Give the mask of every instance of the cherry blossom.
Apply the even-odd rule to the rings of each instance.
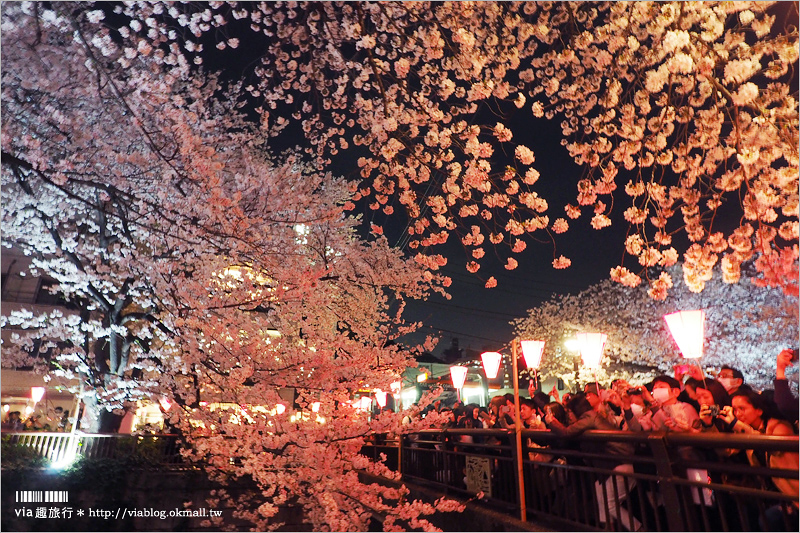
[[[371,417],[351,403],[359,390],[389,390],[413,361],[413,351],[394,342],[418,326],[402,319],[406,300],[424,298],[448,283],[433,272],[447,261],[434,253],[417,260],[390,246],[377,228],[370,239],[359,238],[358,220],[344,209],[359,193],[358,184],[324,171],[294,150],[270,156],[265,133],[242,112],[235,94],[223,90],[216,75],[205,75],[152,41],[139,39],[129,48],[111,35],[98,14],[81,4],[3,5],[2,136],[3,246],[13,246],[31,257],[30,273],[55,280],[55,291],[69,303],[66,309],[10,311],[0,321],[16,333],[3,347],[3,364],[26,366],[70,379],[76,393],[83,384],[88,413],[130,408],[140,400],[171,399],[167,417],[186,436],[186,459],[202,460],[213,479],[249,477],[262,489],[258,504],[233,500],[258,531],[278,527],[273,518],[279,507],[290,501],[303,507],[308,523],[321,530],[367,530],[371,511],[392,517],[395,527],[433,529],[424,518],[437,508],[408,499],[405,491],[359,482],[360,471],[396,478],[383,464],[358,455],[369,434],[419,429],[436,420],[400,427],[403,412]],[[171,6],[135,21],[127,32],[147,32]],[[199,35],[217,19],[189,16],[181,26]]]
[[[363,152],[362,179],[382,183],[365,194],[396,198],[412,219],[409,248],[430,245],[429,231],[468,232],[476,216],[486,237],[512,218],[519,236],[537,233],[546,226],[524,223],[538,209],[523,200],[538,191],[539,170],[524,133],[498,117],[530,112],[532,120],[553,119],[560,123],[565,148],[582,170],[576,193],[577,205],[566,205],[568,218],[577,219],[584,208],[593,208],[592,228],[601,229],[611,224],[610,210],[597,210],[599,203],[623,210],[631,233],[644,236],[648,248],[669,247],[666,236],[681,232],[700,245],[715,230],[722,206],[741,205],[742,222],[778,227],[798,221],[797,152],[798,105],[791,83],[799,57],[795,6],[758,2],[617,2],[345,3],[179,4],[155,2],[130,4],[118,10],[132,20],[119,34],[136,56],[142,39],[163,53],[153,59],[172,66],[205,61],[197,37],[211,35],[227,47],[250,31],[266,37],[263,50],[243,89],[257,104],[265,133],[276,137],[288,132],[289,123],[300,122],[309,145],[305,150],[326,165],[345,143]],[[774,239],[753,241],[752,253],[763,257],[760,281],[796,293],[797,239],[783,233]],[[719,249],[727,266],[725,277],[733,282],[735,266],[750,257]],[[692,258],[686,258],[688,277],[700,275]],[[620,179],[628,198],[615,193]],[[249,20],[249,27],[239,28],[238,20]],[[439,193],[439,184],[447,180],[446,192]]]
[[[775,370],[775,355],[796,340],[798,333],[798,298],[773,287],[755,288],[749,277],[757,272],[751,263],[744,263],[740,278],[731,284],[715,277],[707,282],[703,293],[692,292],[681,274],[681,264],[669,267],[648,284],[632,282],[628,276],[636,276],[620,266],[612,270],[612,279],[603,281],[578,294],[557,296],[528,312],[528,316],[515,321],[515,335],[522,338],[547,340],[540,370],[543,376],[561,377],[568,382],[574,381],[574,354],[564,343],[581,331],[599,331],[608,334],[603,360],[596,377],[604,384],[621,377],[638,384],[649,381],[658,374],[673,375],[674,364],[699,364],[703,369],[713,373],[726,364],[742,370],[747,383],[757,389],[771,388]],[[703,309],[706,315],[704,353],[698,361],[683,359],[663,320],[663,315],[676,311]],[[584,383],[595,379],[595,372],[580,365],[578,379]],[[670,298],[662,299],[656,293],[670,291]]]

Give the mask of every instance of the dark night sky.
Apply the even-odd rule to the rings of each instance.
[[[527,247],[523,253],[513,255],[520,263],[514,271],[504,269],[505,258],[511,255],[507,249],[492,250],[489,244],[478,272],[471,275],[465,268],[467,257],[458,236],[451,236],[450,241],[431,253],[440,253],[449,259],[443,271],[453,279],[448,291],[452,296],[451,301],[435,294],[426,302],[409,305],[408,318],[422,321],[425,325],[419,333],[440,334],[440,343],[433,352],[436,356],[449,347],[452,338],[459,338],[460,347],[483,351],[487,348],[500,349],[512,339],[513,326],[508,322],[526,315],[528,310],[549,299],[554,294],[576,293],[608,277],[610,269],[621,263],[627,224],[622,215],[623,210],[618,207],[610,215],[613,222],[611,226],[598,231],[591,228],[592,209],[588,208],[577,221],[568,219],[571,228],[565,234],[551,236],[542,230],[526,237]],[[542,175],[532,189],[548,201],[547,214],[551,223],[559,217],[567,218],[564,209],[566,203],[576,204],[577,183],[581,176],[581,168],[574,163],[560,142],[561,134],[557,120],[534,119],[529,110],[515,110],[506,122],[515,134],[514,140],[530,147],[537,156],[533,165]],[[552,268],[553,258],[562,255],[570,258],[573,264],[563,271]],[[483,283],[492,275],[498,280],[497,288],[486,289]],[[621,173],[617,182],[623,184],[628,180]],[[393,243],[391,230],[387,229],[387,235]]]
[[[568,220],[570,228],[565,234],[551,236],[542,230],[533,235],[526,235],[527,249],[521,254],[512,255],[520,262],[516,270],[504,270],[505,258],[511,255],[508,249],[492,250],[489,244],[477,274],[471,274],[464,268],[468,258],[458,235],[451,235],[449,243],[428,251],[448,256],[448,264],[442,271],[452,278],[451,301],[434,294],[427,302],[412,302],[407,309],[407,319],[425,323],[419,333],[400,340],[405,344],[419,343],[425,334],[434,334],[441,339],[433,354],[437,355],[450,346],[451,338],[459,338],[461,348],[480,350],[486,348],[501,349],[511,340],[513,328],[509,321],[526,315],[528,310],[549,299],[554,294],[576,293],[608,277],[610,269],[622,262],[627,223],[621,215],[626,206],[621,192],[628,179],[621,171],[617,179],[616,205],[610,216],[613,225],[598,231],[591,228],[592,209],[586,208],[579,220]],[[572,162],[565,147],[561,146],[560,117],[550,120],[533,118],[529,106],[521,110],[509,106],[502,121],[514,132],[511,151],[516,143],[525,144],[535,152],[536,160],[533,165],[542,175],[532,189],[548,201],[550,223],[561,217],[566,218],[564,204],[576,204],[577,183],[582,176],[582,169]],[[241,34],[248,37],[236,51],[216,52],[212,43],[207,43],[205,57],[207,69],[224,71],[223,78],[234,79],[249,78],[259,55],[263,52],[263,37],[255,37],[246,30]],[[388,217],[379,212],[364,210],[365,228],[373,221],[383,226],[390,245],[401,243],[407,219],[401,214],[402,206],[395,200],[395,215]],[[358,169],[354,164],[359,154],[350,150],[334,159],[333,172],[352,178],[358,178]],[[290,126],[286,133],[272,143],[272,148],[276,153],[304,142],[301,131]],[[573,264],[566,270],[554,270],[552,260],[561,255],[571,258]],[[483,284],[492,275],[498,280],[498,287],[486,289]],[[475,119],[491,126],[499,119],[492,115]],[[503,168],[502,154],[497,153],[496,168]],[[407,253],[417,252],[405,247]]]

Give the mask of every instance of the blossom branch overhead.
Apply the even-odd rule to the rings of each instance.
[[[199,5],[154,4],[123,9],[132,22],[120,29],[122,37],[133,39],[122,62],[132,62],[143,50],[170,65],[204,61],[201,44],[213,30],[222,49],[258,34],[255,66],[245,90],[257,104],[264,130],[277,137],[299,123],[309,144],[307,150],[325,164],[356,149],[362,182],[354,200],[364,199],[370,209],[391,215],[397,202],[410,217],[407,246],[422,253],[458,234],[467,254],[467,271],[478,272],[486,246],[493,246],[510,259],[521,252],[520,239],[550,231],[557,235],[569,230],[569,221],[590,210],[592,227],[601,230],[611,224],[610,205],[628,203],[623,217],[643,243],[625,248],[631,259],[611,273],[614,280],[630,285],[640,283],[650,267],[668,268],[681,255],[685,280],[699,291],[717,266],[729,283],[738,279],[741,262],[757,257],[761,284],[784,286],[788,292],[797,292],[797,88],[794,82],[798,55],[797,29],[789,24],[793,7],[765,2],[609,2],[483,2],[476,4],[312,3],[252,5],[222,2]],[[576,184],[576,202],[565,206],[566,218],[557,214],[540,194],[535,151],[506,119],[512,113],[560,121],[564,146],[585,175]],[[663,276],[650,279],[652,297],[664,298],[669,284]],[[568,268],[571,259],[555,254],[553,267]],[[737,228],[723,221],[740,217]],[[689,245],[674,245],[677,234]]]

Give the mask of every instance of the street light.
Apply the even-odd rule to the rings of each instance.
[[[665,315],[664,319],[672,336],[676,342],[684,358],[691,359],[697,359],[702,357],[703,352],[704,330],[704,319],[705,315],[703,310],[693,310],[691,311],[681,311]]]

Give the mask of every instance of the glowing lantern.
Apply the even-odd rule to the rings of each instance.
[[[376,400],[378,404],[381,408],[385,407],[387,403],[387,392],[382,391],[380,390],[376,390],[375,393]]]
[[[700,358],[703,352],[704,330],[704,311],[700,310],[695,310],[691,311],[681,311],[665,315],[664,317],[671,334],[676,342],[684,358]]]
[[[454,388],[459,390],[463,387],[466,377],[468,370],[466,367],[456,366],[450,366],[450,372],[452,381]]]
[[[502,357],[501,353],[495,352],[485,352],[481,354],[482,363],[484,370],[488,379],[494,379],[498,376],[499,367]],[[452,374],[452,367],[451,372]]]
[[[34,402],[34,403],[38,403],[43,397],[45,393],[45,388],[43,387],[31,387],[31,397]]]
[[[172,403],[168,398],[164,397],[162,397],[159,401],[160,404],[164,411],[169,411],[170,407],[171,407]]]
[[[356,407],[364,411],[369,411],[371,407],[372,401],[371,397],[366,396],[362,396],[356,403]]]
[[[600,364],[602,357],[604,346],[607,339],[607,335],[603,333],[578,333],[576,336],[578,342],[581,355],[584,365],[589,368],[597,368]]]
[[[395,395],[400,393],[402,386],[402,382],[400,381],[395,381],[397,382],[393,382],[390,386],[391,390]]]
[[[313,402],[311,405],[312,412],[316,412],[315,413],[319,412],[320,406],[321,405],[320,402]]]
[[[538,369],[540,365],[545,344],[545,341],[539,340],[522,340],[520,343],[527,368]]]
[[[286,407],[284,404],[280,403],[279,403],[277,404],[276,405],[276,411],[278,415],[282,414],[286,411]]]

